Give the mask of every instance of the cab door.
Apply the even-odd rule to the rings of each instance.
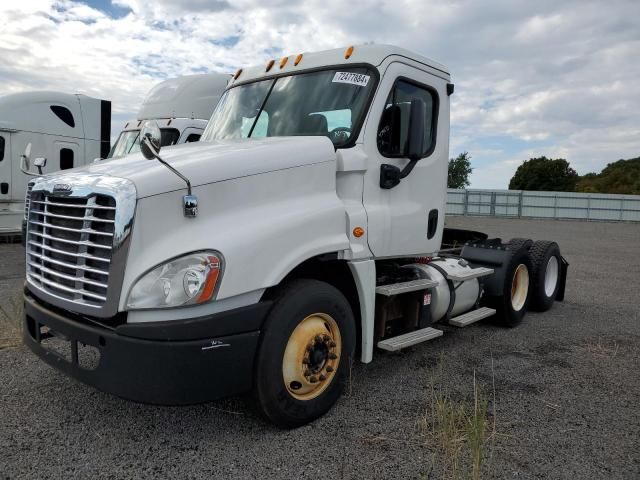
[[[389,257],[428,254],[439,250],[444,222],[448,160],[449,99],[446,92],[448,75],[430,72],[404,62],[395,61],[389,64],[384,73],[375,99],[368,116],[363,145],[368,158],[368,165],[364,180],[363,203],[367,213],[368,223],[367,237],[370,249],[376,257]],[[406,151],[409,129],[409,117],[412,100],[421,100],[425,105],[423,153],[410,173],[392,188],[381,188],[381,166],[385,164],[394,166],[402,170],[409,162]]]
[[[0,201],[10,200],[11,196],[12,175],[11,148],[11,132],[0,130]]]

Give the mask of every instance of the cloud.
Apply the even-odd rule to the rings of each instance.
[[[452,156],[466,149],[473,155],[473,186],[505,187],[518,163],[532,155],[563,156],[581,173],[602,168],[607,162],[640,154],[637,113],[640,109],[640,31],[637,27],[640,5],[636,0],[501,1],[369,0],[347,3],[335,0],[312,0],[298,3],[279,0],[156,0],[151,4],[141,0],[92,0],[87,3],[68,0],[26,0],[0,4],[0,17],[5,20],[0,36],[0,94],[37,89],[76,91],[111,100],[118,119],[134,115],[146,92],[161,79],[197,72],[232,72],[240,66],[258,63],[282,55],[371,41],[396,44],[435,59],[449,66],[456,86],[452,107]]]

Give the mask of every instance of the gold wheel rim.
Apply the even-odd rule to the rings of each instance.
[[[514,273],[512,281],[511,294],[511,301],[512,307],[515,311],[519,311],[523,308],[527,298],[529,286],[529,278],[527,266],[523,264],[520,264]]]
[[[295,398],[303,401],[314,399],[324,392],[331,383],[338,369],[341,355],[342,343],[340,331],[336,322],[330,315],[322,313],[315,313],[308,316],[301,321],[290,335],[285,351],[282,366],[283,379],[288,392]]]

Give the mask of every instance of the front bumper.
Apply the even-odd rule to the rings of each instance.
[[[181,321],[157,322],[147,325],[123,325],[111,329],[67,316],[40,302],[26,290],[25,297],[24,340],[26,345],[47,363],[74,378],[99,389],[127,399],[146,403],[170,405],[199,403],[249,391],[252,385],[254,360],[260,333],[259,328],[271,304],[261,303],[208,317]],[[51,340],[55,340],[58,346],[53,350]],[[60,343],[66,348],[61,354]]]

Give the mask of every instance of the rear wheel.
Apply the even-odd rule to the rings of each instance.
[[[501,296],[487,298],[487,303],[498,311],[496,314],[500,322],[506,326],[511,327],[517,326],[523,320],[529,302],[530,286],[530,276],[532,269],[531,261],[529,257],[528,249],[524,245],[517,250],[515,250],[507,266]]]
[[[560,286],[561,264],[561,260],[560,249],[556,242],[548,241],[536,241],[530,249],[530,254],[532,263],[531,288],[531,307],[536,310],[543,311],[550,309],[554,302]]]
[[[265,323],[263,336],[256,363],[255,392],[260,410],[276,425],[288,428],[301,426],[319,417],[328,411],[341,395],[344,381],[349,369],[355,346],[355,324],[349,303],[339,290],[326,283],[314,280],[296,280],[282,289]]]

